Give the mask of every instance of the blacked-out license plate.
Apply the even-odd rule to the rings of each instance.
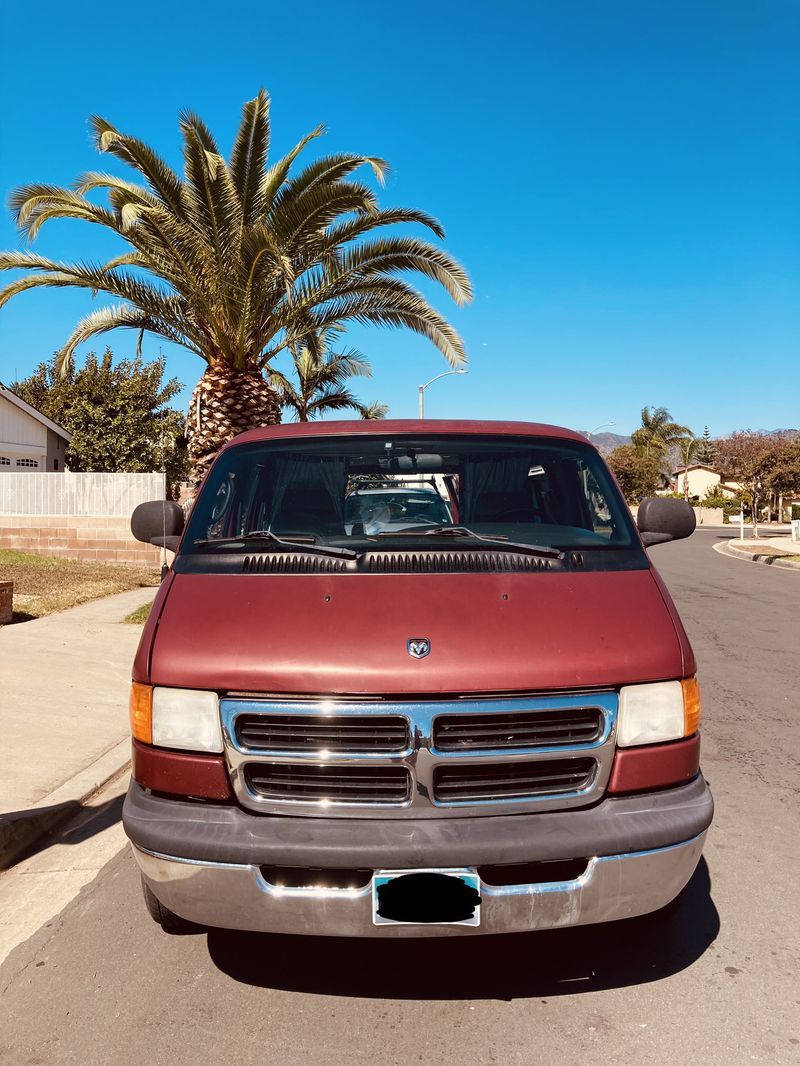
[[[375,872],[372,879],[373,923],[377,925],[392,924],[427,925],[463,925],[476,927],[480,925],[480,880],[478,874],[466,869],[424,869],[420,870],[380,870]]]

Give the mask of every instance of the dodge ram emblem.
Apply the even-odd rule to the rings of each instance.
[[[427,638],[411,638],[407,640],[407,648],[408,654],[417,659],[421,659],[429,655],[431,649],[430,640]]]

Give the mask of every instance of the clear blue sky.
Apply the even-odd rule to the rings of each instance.
[[[115,169],[91,147],[86,118],[95,111],[149,142],[178,165],[177,111],[187,106],[203,116],[228,150],[242,103],[264,85],[272,95],[273,145],[282,152],[320,121],[329,127],[322,151],[342,149],[385,156],[394,167],[382,201],[427,209],[445,223],[448,247],[472,272],[477,299],[463,311],[434,294],[468,342],[469,376],[438,381],[427,393],[428,415],[534,419],[588,429],[613,419],[616,433],[634,429],[642,404],[664,405],[696,431],[796,427],[800,422],[800,64],[800,7],[795,0],[574,0],[569,4],[535,2],[374,4],[365,2],[244,5],[110,4],[84,12],[46,0],[32,14],[17,4],[6,14],[0,64],[4,105],[0,183],[4,198],[15,185],[34,180],[66,184],[86,169]],[[23,376],[60,346],[79,317],[97,306],[86,293],[46,289],[17,297],[0,315],[0,379]],[[396,418],[415,415],[417,384],[448,368],[435,348],[413,335],[359,329],[352,338],[373,361],[374,377],[359,389],[364,399],[387,401]],[[114,243],[92,227],[66,222],[45,227],[34,248],[57,258],[99,258],[113,253]],[[196,357],[167,349],[169,371],[191,388],[203,369]],[[109,336],[116,355],[132,355],[135,336],[122,331]],[[23,247],[4,210],[0,248]],[[158,341],[150,339],[144,353],[158,354]]]

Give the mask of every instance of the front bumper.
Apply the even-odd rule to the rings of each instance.
[[[257,816],[233,807],[216,807],[152,797],[133,784],[126,799],[123,821],[144,879],[161,902],[180,916],[202,925],[256,931],[321,935],[402,937],[443,936],[540,930],[608,921],[648,913],[669,903],[688,882],[699,860],[714,805],[706,782],[699,776],[687,785],[657,793],[606,799],[591,809],[486,818],[387,822]],[[570,882],[497,886],[481,883],[481,926],[373,925],[371,889],[284,888],[266,881],[261,866],[393,869],[460,868],[589,857],[585,873]]]
[[[134,847],[134,854],[147,884],[166,907],[200,925],[265,932],[347,936],[418,937],[510,933],[591,924],[636,916],[656,910],[670,902],[688,882],[699,860],[706,832],[691,840],[658,850],[592,858],[585,873],[575,881],[495,887],[481,883],[481,923],[479,927],[460,925],[374,925],[372,919],[372,895],[370,886],[354,889],[306,888],[282,888],[265,881],[258,866],[199,862],[150,853]]]

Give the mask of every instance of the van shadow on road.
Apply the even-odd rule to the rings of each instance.
[[[211,930],[208,935],[209,956],[218,968],[236,981],[260,987],[315,994],[383,999],[489,999],[506,1000],[580,993],[657,981],[685,969],[701,957],[720,932],[719,916],[710,894],[710,878],[706,860],[702,859],[692,879],[677,902],[656,915],[596,926],[516,935],[450,939],[382,940],[270,935]]]

